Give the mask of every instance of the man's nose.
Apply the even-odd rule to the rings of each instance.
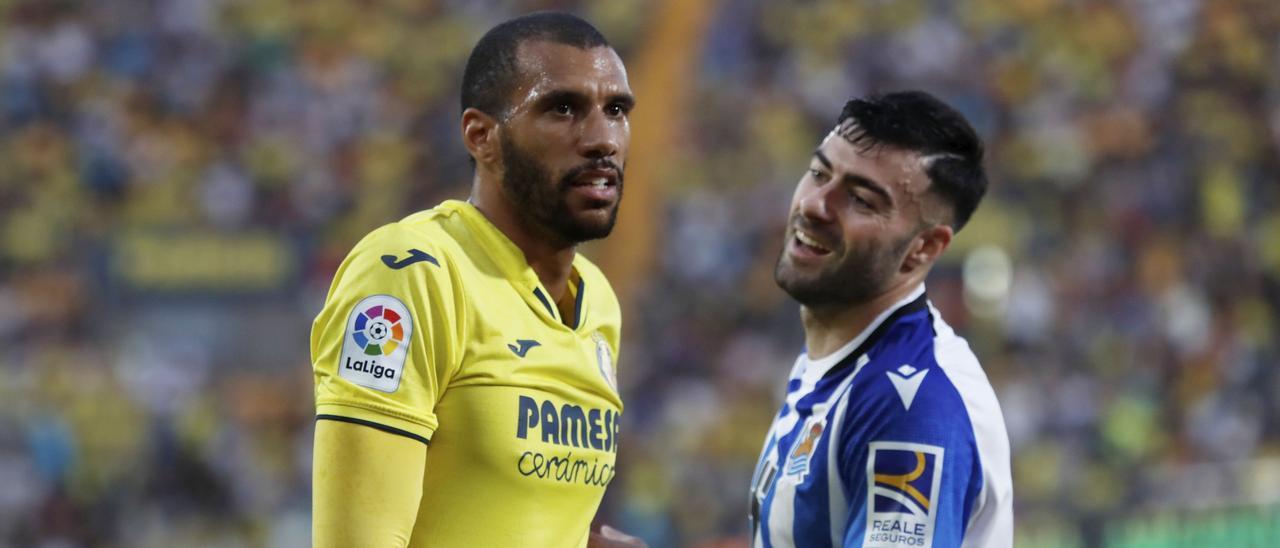
[[[838,185],[829,184],[820,186],[812,186],[801,191],[798,212],[808,220],[819,222],[830,222],[834,220],[834,210],[831,203],[831,191]]]
[[[584,121],[579,142],[579,152],[583,157],[592,158],[609,158],[618,154],[627,137],[627,128],[625,122],[611,119],[605,115],[603,111],[594,108]]]

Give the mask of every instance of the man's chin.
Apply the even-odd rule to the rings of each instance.
[[[836,304],[842,301],[838,277],[824,271],[810,272],[790,264],[785,260],[778,266],[775,272],[775,283],[794,300],[800,304],[810,307],[821,307]]]
[[[807,296],[813,294],[816,287],[820,287],[821,281],[810,277],[801,275],[793,269],[789,268],[785,265],[779,265],[778,269],[775,273],[775,283],[784,291],[803,304],[802,296]]]
[[[582,243],[605,238],[609,236],[613,227],[579,227],[573,235],[572,241],[576,243]]]
[[[781,287],[785,281],[790,284],[807,286],[812,285],[821,285],[828,276],[824,275],[826,270],[819,265],[807,264],[799,264],[790,257],[784,255],[775,270],[775,278]]]
[[[615,224],[616,216],[611,214],[601,215],[580,214],[575,216],[568,222],[559,227],[560,234],[568,241],[572,243],[580,243],[607,237],[611,232]]]
[[[595,208],[584,208],[576,211],[572,218],[578,234],[589,235],[592,239],[604,238],[610,234],[616,222],[618,209],[616,203],[607,206]]]

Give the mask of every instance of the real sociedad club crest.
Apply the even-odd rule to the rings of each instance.
[[[785,476],[792,478],[798,483],[803,482],[809,471],[812,457],[826,427],[825,417],[815,417],[808,420],[805,424],[786,462]]]
[[[598,331],[593,333],[592,337],[596,345],[596,357],[599,370],[602,376],[611,387],[616,391],[617,387],[616,373],[611,348],[604,336]]]

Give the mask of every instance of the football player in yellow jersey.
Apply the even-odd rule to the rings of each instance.
[[[593,26],[571,15],[543,12],[504,22],[487,33],[475,47],[464,71],[461,134],[476,167],[469,201],[449,201],[376,230],[359,242],[338,270],[323,309],[314,322],[311,341],[317,408],[313,485],[313,537],[316,546],[365,547],[403,546],[560,547],[643,544],[615,531],[589,533],[590,524],[614,472],[622,405],[614,376],[621,334],[617,299],[599,269],[574,251],[577,243],[606,236],[616,220],[630,135],[628,118],[634,102],[621,59]]]

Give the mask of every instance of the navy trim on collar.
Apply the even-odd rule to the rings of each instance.
[[[535,296],[539,299],[546,308],[553,318],[558,318],[552,306],[546,296],[542,292],[540,288],[535,288],[533,292]]]
[[[900,307],[891,314],[852,352],[838,364],[834,366],[823,375],[824,379],[833,377],[855,364],[858,358],[870,350],[900,318],[912,313],[928,309],[927,294],[922,292],[920,296],[911,302]]]
[[[574,322],[573,329],[578,329],[582,324],[582,307],[584,291],[584,280],[580,277],[578,281],[574,309]]]

